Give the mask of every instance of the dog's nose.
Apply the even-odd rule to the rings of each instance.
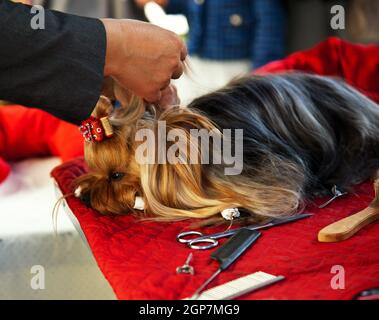
[[[88,207],[90,208],[91,206],[91,195],[89,191],[85,192],[83,192],[80,196],[80,200]]]

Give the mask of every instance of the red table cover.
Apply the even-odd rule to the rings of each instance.
[[[236,263],[218,277],[213,284],[217,285],[257,271],[262,271],[277,275],[284,275],[287,279],[272,286],[244,296],[243,299],[349,299],[362,290],[379,286],[379,223],[373,223],[348,240],[336,243],[318,243],[317,234],[320,229],[367,206],[373,197],[373,192],[371,182],[356,187],[355,193],[334,202],[326,208],[320,210],[315,206],[308,207],[307,212],[314,213],[313,217],[290,224],[280,226],[262,231],[263,235]],[[190,296],[199,285],[217,269],[217,263],[209,258],[211,251],[192,251],[175,240],[176,235],[187,228],[191,222],[170,223],[138,221],[130,216],[104,216],[87,207],[79,200],[71,196],[66,201],[78,220],[101,270],[110,283],[119,299],[180,299]],[[72,181],[86,170],[83,159],[78,159],[66,163],[56,168],[52,173],[63,193],[70,193]],[[331,285],[334,274],[330,272],[334,265],[341,265],[345,272],[345,289],[333,289]],[[191,251],[195,254],[192,263],[195,268],[196,275],[176,275],[175,270],[177,266],[182,265]],[[207,232],[221,231],[226,227],[210,228]]]

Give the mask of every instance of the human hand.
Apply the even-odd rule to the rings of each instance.
[[[121,87],[115,80],[110,77],[104,79],[102,91],[102,95],[106,96],[112,100],[118,100],[122,106],[128,106],[130,102],[133,97],[133,93],[126,89]],[[168,109],[172,107],[180,105],[180,100],[177,93],[177,89],[175,85],[171,84],[165,88],[162,92],[161,99],[154,104],[163,111]]]
[[[162,110],[166,110],[172,107],[180,105],[180,99],[178,96],[177,92],[177,88],[173,85],[171,84],[163,90],[162,91],[162,95],[160,100],[156,103],[158,107]]]
[[[121,86],[130,90],[137,95],[149,102],[156,102],[160,100],[162,96],[162,91],[170,84],[170,80],[179,78],[183,72],[183,62],[187,54],[187,50],[182,40],[174,33],[148,23],[133,20],[101,19],[106,29],[107,41],[107,48],[104,75],[113,77]]]

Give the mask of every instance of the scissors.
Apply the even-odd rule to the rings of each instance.
[[[179,233],[176,238],[178,242],[188,245],[191,249],[200,250],[205,250],[210,249],[216,247],[219,243],[217,239],[225,238],[229,237],[233,235],[242,229],[257,230],[269,228],[275,226],[292,222],[312,216],[313,214],[305,213],[302,214],[285,218],[276,218],[266,223],[262,224],[255,224],[244,227],[238,228],[233,229],[222,232],[211,234],[204,234],[198,231],[187,231]],[[200,243],[209,243],[205,245],[200,245]],[[192,236],[199,236],[196,238],[190,237]]]

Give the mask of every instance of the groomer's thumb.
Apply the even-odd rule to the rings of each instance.
[[[152,103],[160,101],[162,96],[162,92],[159,90],[157,91],[152,93],[145,97],[144,99],[148,102]]]

